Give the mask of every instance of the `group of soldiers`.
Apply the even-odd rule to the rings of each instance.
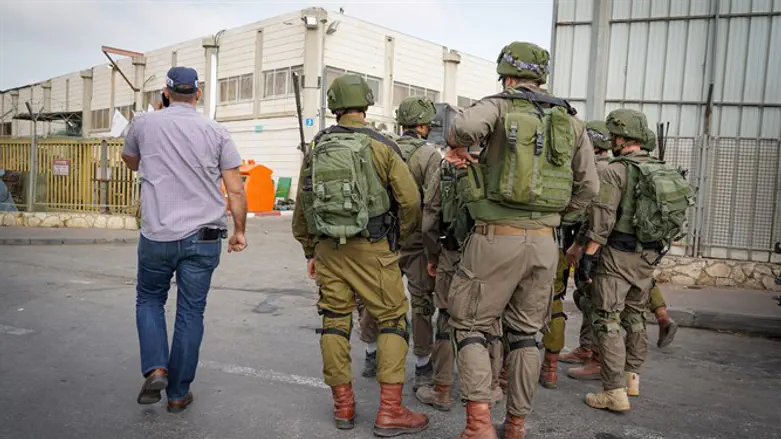
[[[320,341],[325,381],[332,391],[336,428],[353,429],[355,413],[350,347],[354,311],[359,311],[361,340],[367,344],[363,377],[376,377],[382,390],[373,434],[383,437],[420,432],[428,427],[428,416],[408,410],[402,402],[406,358],[411,331],[416,359],[414,390],[418,400],[442,411],[451,411],[455,364],[460,375],[460,398],[466,405],[466,425],[458,439],[498,438],[490,413],[492,405],[506,400],[506,417],[498,432],[506,439],[522,438],[538,383],[549,388],[557,387],[557,361],[584,363],[568,372],[573,378],[602,380],[604,391],[586,394],[585,403],[594,408],[626,412],[630,407],[628,396],[639,395],[639,372],[648,351],[644,310],[653,308],[660,326],[660,347],[671,342],[677,326],[668,316],[653,277],[654,266],[664,254],[664,242],[642,239],[635,231],[637,203],[634,188],[656,142],[642,113],[626,109],[612,111],[605,122],[581,122],[567,101],[556,98],[542,88],[548,78],[549,52],[531,43],[514,42],[501,49],[496,68],[505,90],[459,111],[445,137],[447,152],[427,141],[437,109],[427,97],[407,97],[398,108],[397,121],[404,131],[400,137],[375,131],[366,122],[366,111],[374,102],[371,89],[359,75],[337,77],[328,89],[328,107],[337,117],[337,124],[318,133],[303,160],[292,229],[305,252],[308,274],[319,286]],[[583,312],[580,347],[564,355],[564,298],[571,267],[575,267],[576,303]],[[541,360],[536,335],[542,330],[545,355]],[[401,276],[407,276],[411,307],[406,296]]]

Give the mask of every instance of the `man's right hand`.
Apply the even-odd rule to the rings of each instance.
[[[473,164],[477,162],[473,156],[469,153],[468,149],[463,147],[457,148],[449,148],[444,157],[448,162],[452,164],[458,168],[465,168],[471,163]]]
[[[583,252],[583,246],[577,243],[572,244],[566,252],[566,258],[568,265],[573,267],[578,268],[579,262],[582,256]]]
[[[247,246],[246,239],[244,233],[234,231],[232,235],[229,240],[228,252],[240,252],[244,250]]]
[[[427,271],[429,276],[435,278],[437,277],[437,265],[429,262],[428,264],[427,262]]]
[[[316,280],[317,275],[316,262],[315,258],[312,258],[307,260],[307,272],[310,278],[311,279]]]

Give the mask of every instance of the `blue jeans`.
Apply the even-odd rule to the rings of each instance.
[[[141,236],[138,247],[138,261],[136,317],[140,348],[142,372],[144,376],[158,367],[168,371],[168,386],[166,390],[170,402],[186,397],[195,375],[203,333],[203,317],[212,275],[219,263],[222,240],[202,241],[195,234],[178,241],[168,242],[156,242]],[[167,301],[171,278],[176,272],[177,296],[176,318],[172,345],[169,351],[164,306]]]

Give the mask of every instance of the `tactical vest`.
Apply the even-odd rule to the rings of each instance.
[[[509,100],[510,104],[507,113],[502,116],[506,140],[505,145],[491,143],[481,152],[480,165],[468,169],[469,178],[464,180],[462,191],[470,212],[475,219],[485,221],[521,218],[537,218],[561,212],[569,205],[572,193],[573,173],[571,166],[576,140],[570,117],[576,113],[566,101],[523,89],[512,89],[491,97]],[[485,160],[485,154],[491,154],[495,160]]]
[[[309,234],[317,236],[325,236],[337,239],[343,244],[347,238],[357,236],[372,238],[379,238],[387,232],[387,215],[393,206],[393,199],[374,168],[371,144],[372,139],[382,142],[401,154],[396,144],[371,129],[336,126],[327,129],[317,135],[312,150],[305,159],[303,194],[303,202]]]

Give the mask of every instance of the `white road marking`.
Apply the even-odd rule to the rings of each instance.
[[[29,334],[35,332],[32,330],[5,325],[0,324],[0,333],[12,335],[24,335]]]
[[[261,370],[248,367],[222,363],[213,361],[203,360],[199,362],[199,366],[209,369],[215,370],[229,374],[253,377],[290,384],[294,384],[326,389],[331,388],[320,379],[316,378],[282,373],[271,370]]]
[[[70,280],[71,283],[87,285],[90,285],[94,283],[93,281],[81,280],[74,279]]]

